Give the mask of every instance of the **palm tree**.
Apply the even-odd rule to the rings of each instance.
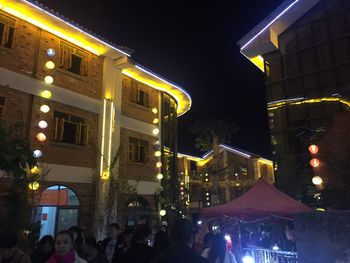
[[[218,167],[219,145],[226,142],[230,138],[232,134],[238,130],[234,123],[227,119],[204,119],[202,120],[198,120],[190,127],[190,131],[197,136],[196,141],[196,148],[202,151],[208,151],[213,150],[213,164],[210,170],[210,174],[213,176],[212,193],[212,204],[217,204],[219,199],[219,175],[226,169],[221,169]]]

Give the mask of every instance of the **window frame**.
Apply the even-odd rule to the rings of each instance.
[[[147,87],[143,87],[141,84],[134,80],[133,79],[131,83],[131,87],[130,102],[146,108],[150,108],[151,103],[150,102],[150,93],[147,89]],[[143,94],[145,95],[140,95]]]
[[[58,67],[78,76],[87,76],[88,74],[88,69],[89,53],[88,53],[65,42],[61,41],[60,44],[60,49],[59,62]],[[82,59],[81,60],[79,67],[79,72],[75,72],[72,68],[73,60],[73,55]]]
[[[0,47],[4,48],[11,49],[14,47],[15,37],[16,29],[16,25],[17,21],[14,19],[2,13],[0,13],[0,23],[4,25],[3,30],[1,37],[0,35]],[[11,28],[12,30],[12,35],[10,39],[11,32]],[[7,45],[10,43],[10,44],[8,47]]]
[[[128,142],[128,152],[127,154],[129,163],[130,162],[137,163],[141,163],[145,164],[149,162],[150,157],[149,150],[150,152],[149,141],[133,137],[130,136]]]
[[[54,110],[53,115],[53,140],[62,143],[66,143],[72,145],[85,146],[88,144],[89,134],[89,127],[87,123],[86,125],[86,119],[75,115],[62,112]],[[75,125],[74,143],[69,142],[64,140],[64,137],[65,123],[67,123]],[[67,117],[67,121],[64,117],[58,118],[60,117],[54,117],[56,112],[57,113],[68,116]],[[72,117],[75,118],[79,118],[82,120],[81,122],[73,121],[72,122]]]

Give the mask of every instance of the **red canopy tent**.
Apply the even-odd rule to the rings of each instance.
[[[202,209],[201,213],[204,218],[209,218],[225,216],[243,220],[255,219],[267,216],[278,216],[291,218],[293,213],[311,211],[311,209],[280,191],[261,178],[255,183],[256,184],[240,197],[228,203],[212,207]]]

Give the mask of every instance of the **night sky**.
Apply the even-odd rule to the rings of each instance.
[[[236,123],[240,130],[231,139],[230,144],[236,147],[270,157],[270,147],[268,129],[264,81],[263,74],[240,53],[236,43],[242,37],[279,5],[283,0],[254,0],[180,1],[149,1],[61,0],[40,0],[41,3],[114,43],[134,50],[132,57],[136,62],[153,71],[186,89],[191,95],[193,102],[191,110],[179,118],[179,152],[200,155],[194,146],[196,138],[188,131],[188,127],[197,119],[210,118],[227,118]]]

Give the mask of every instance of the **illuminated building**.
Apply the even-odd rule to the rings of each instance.
[[[110,181],[120,175],[137,191],[118,195],[118,213],[111,214],[110,222],[117,221],[121,224],[136,224],[140,218],[154,224],[159,217],[159,208],[155,200],[162,179],[159,174],[167,175],[176,181],[177,129],[177,117],[187,112],[191,106],[191,98],[184,89],[132,61],[129,51],[102,40],[44,7],[25,0],[0,0],[0,83],[0,116],[10,123],[17,121],[24,122],[24,138],[30,142],[36,158],[48,168],[49,172],[36,192],[39,207],[35,218],[42,223],[41,235],[54,233],[75,224],[90,229],[96,221],[95,214],[101,213],[101,219],[105,220],[107,211],[116,206],[114,197],[112,204],[107,196],[117,191],[110,186]],[[157,157],[153,154],[155,150],[160,153]],[[100,223],[103,232],[106,225]],[[100,189],[96,195],[94,188]],[[120,158],[115,162],[117,154]]]
[[[219,179],[219,202],[224,203],[228,202],[240,196],[261,177],[270,183],[274,183],[274,175],[273,162],[253,153],[248,152],[228,145],[221,144],[219,147],[218,164],[218,170],[221,171],[218,175]],[[188,209],[189,213],[193,216],[198,213],[200,208],[212,205],[211,199],[212,187],[214,175],[212,174],[213,156],[213,150],[199,157],[178,153],[179,193],[181,204],[184,209]]]
[[[350,40],[348,36],[350,32],[348,10],[350,2],[337,0],[286,0],[264,20],[238,42],[242,54],[261,70],[265,73],[266,85],[267,104],[273,157],[275,164],[277,185],[290,194],[300,197],[310,189],[313,173],[310,167],[308,148],[310,144],[315,143],[322,139],[334,123],[334,118],[341,113],[349,111],[350,105],[350,77],[348,73],[350,68]]]

